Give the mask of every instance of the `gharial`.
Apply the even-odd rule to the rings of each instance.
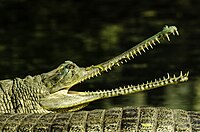
[[[105,62],[85,68],[79,67],[74,63],[70,61],[66,61],[57,68],[47,73],[44,73],[40,75],[28,76],[23,79],[17,78],[4,80],[0,81],[0,130],[3,131],[64,131],[79,132],[86,131],[90,132],[125,131],[185,131],[200,131],[200,113],[192,111],[188,111],[158,107],[131,107],[117,108],[88,111],[70,112],[68,111],[75,111],[83,108],[90,102],[100,99],[129,94],[159,87],[171,84],[175,84],[180,82],[184,82],[188,80],[188,72],[183,74],[181,71],[179,76],[171,76],[167,73],[167,77],[135,86],[131,85],[110,90],[87,92],[72,91],[70,88],[75,85],[109,70],[114,66],[118,66],[124,62],[148,50],[158,43],[163,39],[171,40],[169,38],[170,34],[179,35],[177,28],[174,26],[165,26],[163,30],[123,53]]]

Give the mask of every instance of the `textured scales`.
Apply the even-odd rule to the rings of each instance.
[[[138,131],[143,132],[196,132],[200,131],[200,126],[199,122],[200,117],[200,113],[187,111],[176,109],[171,109],[160,107],[154,108],[156,107],[125,107],[123,108],[114,108],[106,110],[102,109],[90,111],[71,112],[65,113],[59,113],[37,114],[5,114],[1,115],[0,126],[0,130],[9,132],[16,131],[42,131],[47,132],[45,131],[50,131],[55,132],[53,131],[84,132],[134,132]]]

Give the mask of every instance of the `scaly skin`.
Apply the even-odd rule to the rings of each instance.
[[[123,108],[118,108],[106,109],[108,110],[102,109],[89,111],[69,112],[63,113],[29,114],[4,114],[0,116],[0,131],[9,132],[15,131],[22,132],[26,131],[37,132],[41,131],[45,132],[49,131],[50,132],[58,131],[59,132],[116,132],[200,132],[200,113],[188,111],[177,109],[172,109],[160,107],[154,108],[156,107],[125,107]]]

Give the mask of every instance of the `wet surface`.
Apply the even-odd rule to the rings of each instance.
[[[68,1],[58,2],[54,1],[41,3],[36,1],[32,2],[21,0],[23,1],[3,2],[0,3],[0,71],[0,79],[19,77],[23,78],[27,75],[34,75],[50,71],[66,60],[71,60],[80,66],[88,66],[98,64],[119,54],[161,30],[164,25],[176,25],[180,33],[180,36],[171,37],[171,42],[163,42],[152,50],[119,67],[114,68],[113,70],[97,78],[89,80],[82,84],[75,86],[75,89],[85,91],[91,90],[92,91],[100,89],[110,89],[129,84],[138,84],[161,77],[167,73],[178,75],[180,70],[184,72],[190,71],[189,82],[164,87],[140,93],[98,101],[90,104],[86,109],[104,108],[108,108],[116,106],[125,106],[129,105],[134,106],[162,106],[166,107],[200,111],[200,37],[200,28],[199,24],[200,20],[199,14],[200,4],[198,0],[180,2],[179,0],[167,0],[163,2],[153,3],[149,1],[134,1],[128,0],[122,1],[110,1],[78,2]]]

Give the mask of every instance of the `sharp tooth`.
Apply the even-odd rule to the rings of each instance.
[[[178,36],[179,34],[179,33],[176,29],[175,31]]]
[[[136,91],[137,90],[137,86],[134,86],[132,89],[132,91]]]
[[[163,76],[163,80],[166,80],[165,76]]]
[[[174,73],[173,78],[176,78],[176,75]]]
[[[188,76],[189,75],[189,71],[185,74]]]
[[[183,76],[182,71],[180,72],[180,76]]]
[[[117,62],[117,66],[120,66],[119,62],[118,64]]]
[[[169,80],[170,76],[169,73],[167,73],[167,77]]]
[[[134,58],[133,54],[134,53],[130,52],[131,57]]]
[[[150,89],[152,87],[152,83],[150,81],[149,86]]]
[[[107,68],[106,67],[105,71],[108,72]]]
[[[141,53],[139,49],[136,50],[139,52],[140,56],[141,54]]]
[[[173,31],[172,34],[175,35],[175,31]]]
[[[154,41],[151,42],[155,45],[156,45]]]
[[[143,47],[142,48],[143,52],[146,52]]]
[[[157,37],[156,40],[159,44],[160,42],[158,38]]]
[[[125,89],[125,94],[128,94],[129,92],[129,90],[127,89]]]
[[[134,49],[134,53],[137,57],[137,53]]]
[[[127,57],[130,61],[131,60],[128,54]]]
[[[127,62],[126,58],[124,61]]]
[[[168,35],[169,34],[164,35],[167,37],[168,41],[170,41],[170,39]]]
[[[93,72],[91,75],[92,79],[94,76]]]
[[[147,43],[145,46],[148,51],[149,49]]]
[[[112,64],[107,67],[110,69],[111,69],[112,65]]]
[[[150,43],[149,45],[153,50],[153,47]]]

